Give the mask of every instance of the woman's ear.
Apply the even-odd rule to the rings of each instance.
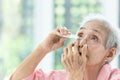
[[[114,47],[110,48],[108,51],[108,56],[107,54],[106,59],[108,62],[112,61],[112,60],[116,54],[116,48]]]

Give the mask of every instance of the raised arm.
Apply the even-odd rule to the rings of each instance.
[[[11,80],[21,80],[26,77],[33,73],[35,69],[39,62],[43,59],[45,55],[51,51],[61,47],[64,45],[64,40],[65,42],[66,38],[59,36],[64,34],[68,34],[70,33],[69,30],[68,30],[65,28],[59,28],[55,29],[52,33],[50,33],[46,39],[38,45],[38,47],[24,60],[18,67],[11,77]]]

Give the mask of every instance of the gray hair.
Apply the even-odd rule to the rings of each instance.
[[[119,52],[120,48],[120,37],[119,36],[120,32],[118,27],[114,26],[112,25],[114,24],[110,24],[110,22],[103,16],[99,14],[92,14],[87,16],[86,16],[83,21],[80,25],[81,26],[82,26],[89,22],[93,21],[97,21],[101,23],[108,31],[109,33],[108,34],[108,38],[106,44],[106,48],[108,48],[115,47],[117,50],[117,54]]]

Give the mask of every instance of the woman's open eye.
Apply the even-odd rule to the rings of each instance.
[[[98,37],[95,35],[94,34],[91,38],[91,40],[98,41]]]
[[[80,39],[83,37],[83,33],[79,33],[78,36]]]

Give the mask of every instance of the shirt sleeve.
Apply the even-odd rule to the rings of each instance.
[[[22,80],[66,80],[66,76],[67,76],[65,71],[62,70],[58,71],[54,70],[49,73],[45,73],[40,69],[38,70],[37,70],[32,74],[24,79]]]
[[[110,80],[120,80],[120,70],[118,69],[114,69],[111,74]]]

